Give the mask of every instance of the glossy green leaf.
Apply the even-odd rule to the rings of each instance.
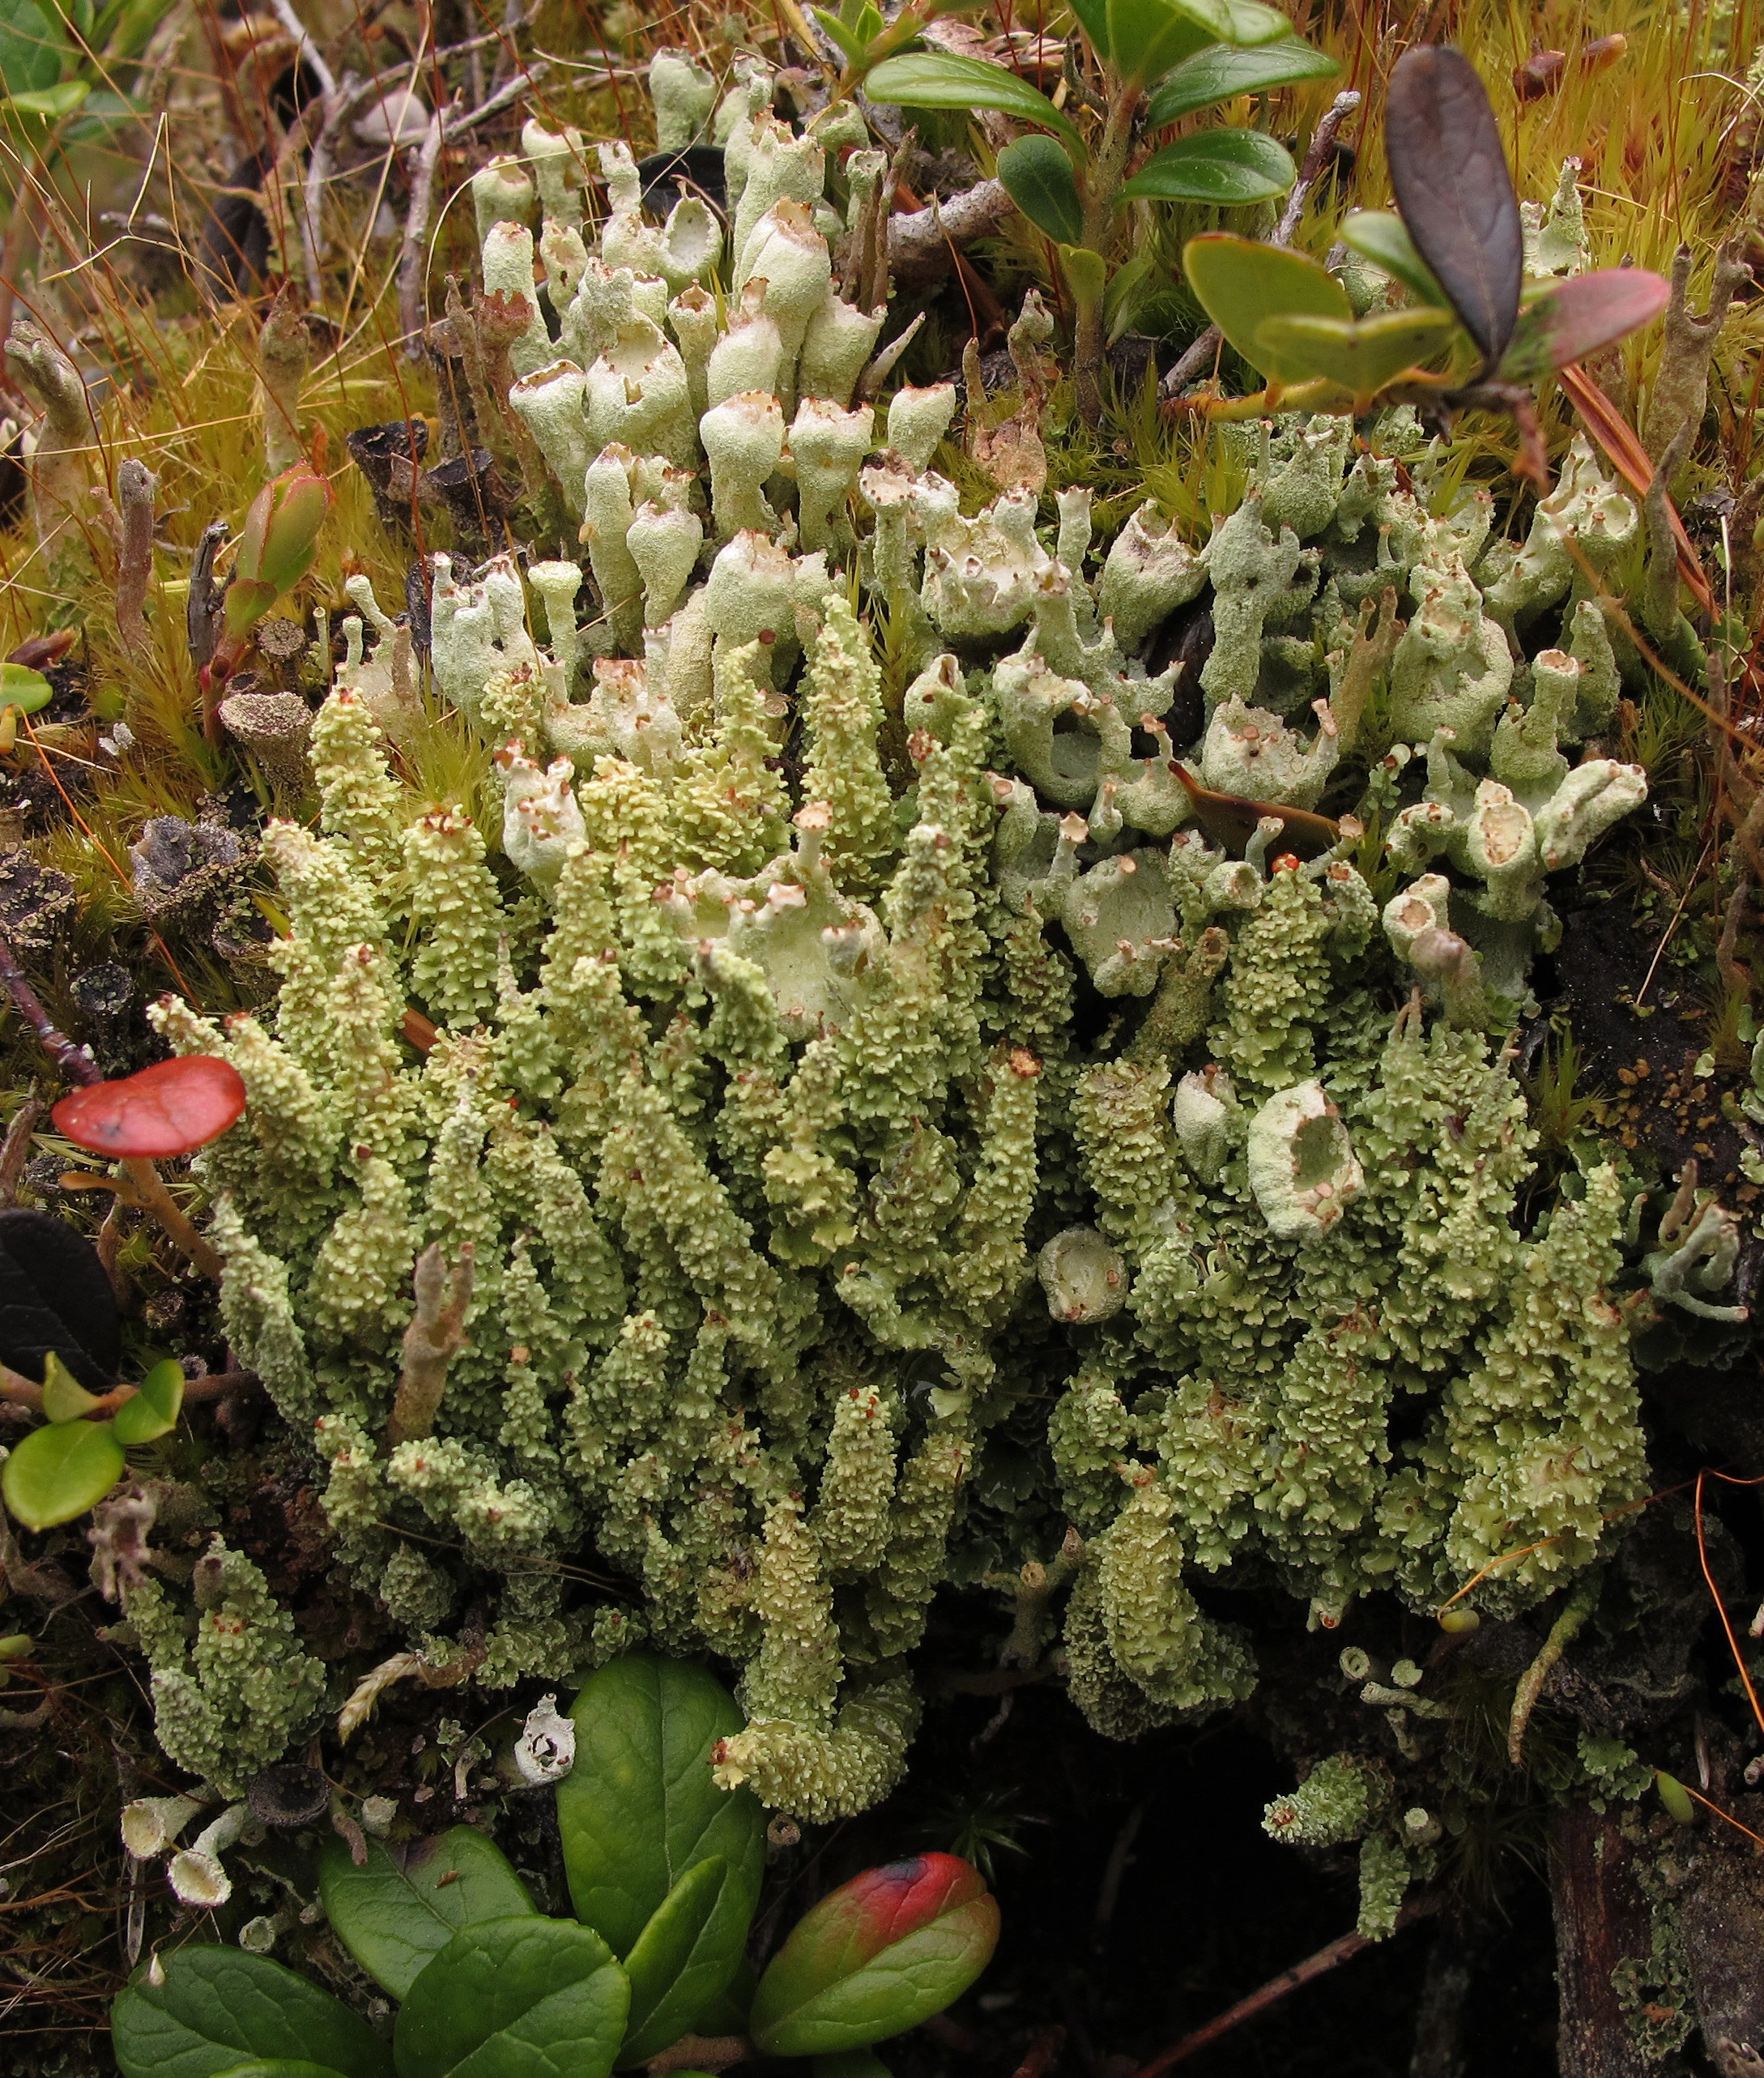
[[[1080,134],[1070,120],[1031,84],[1004,68],[952,53],[925,52],[908,53],[886,59],[870,74],[864,89],[871,100],[901,106],[961,109],[992,108],[1061,135],[1081,156],[1084,149]]]
[[[749,2034],[764,2055],[787,2056],[830,2055],[860,2048],[918,2025],[949,2004],[977,1978],[991,1956],[998,1935],[999,1909],[974,1867],[946,1854],[929,1854],[865,1872],[822,1900],[795,1927],[761,1979],[750,2016]]]
[[[1168,0],[1107,0],[1111,62],[1123,80],[1141,82],[1155,79],[1206,46],[1217,32],[1198,22],[1187,6],[1174,6]]]
[[[764,1871],[764,1810],[749,1790],[724,1793],[712,1779],[712,1752],[718,1741],[742,1730],[745,1721],[732,1698],[706,1670],[692,1663],[635,1653],[613,1660],[590,1677],[570,1709],[578,1733],[575,1766],[557,1786],[556,1803],[566,1871],[576,1915],[603,1935],[618,1954],[627,1955],[681,1877],[697,1863],[721,1854],[732,1872],[724,1909],[750,1918]]]
[[[58,1353],[52,1350],[44,1358],[43,1412],[47,1421],[57,1424],[78,1420],[98,1404],[98,1397],[79,1384]]]
[[[392,1847],[370,1839],[365,1863],[358,1868],[342,1839],[327,1841],[320,1863],[320,1894],[332,1927],[356,1961],[391,1995],[403,1999],[428,1961],[462,1931],[475,1923],[537,1912],[516,1871],[494,1844],[474,1828],[461,1825],[428,1839]]]
[[[1297,169],[1289,154],[1276,140],[1258,131],[1220,128],[1182,139],[1159,150],[1121,189],[1118,198],[1198,202],[1232,207],[1271,199],[1289,192],[1297,178]]]
[[[32,1530],[40,1530],[72,1520],[86,1513],[109,1491],[126,1470],[123,1451],[108,1423],[76,1421],[34,1429],[15,1446],[0,1471],[0,1491],[11,1513]]]
[[[1045,134],[1036,133],[1016,139],[998,153],[996,174],[1016,204],[1033,224],[1057,242],[1076,245],[1083,237],[1083,210],[1070,158],[1062,146]]]
[[[110,2016],[113,2050],[122,2078],[219,2078],[254,2061],[312,2062],[345,2078],[391,2078],[392,2055],[362,2020],[340,2001],[275,1961],[227,1946],[189,1947],[163,1959],[164,1983],[154,1986],[141,1972],[116,2001]]]
[[[181,1408],[185,1384],[183,1370],[175,1359],[166,1359],[153,1367],[142,1380],[136,1394],[117,1409],[111,1423],[118,1441],[126,1447],[152,1441],[172,1431],[176,1426]]]
[[[1061,261],[1076,299],[1082,304],[1094,304],[1105,296],[1107,281],[1107,265],[1103,257],[1091,249],[1062,244],[1059,249]]]
[[[646,1927],[624,1961],[632,1993],[627,2033],[617,2060],[621,2067],[643,2063],[697,2026],[731,1982],[744,1953],[749,1916],[726,1910],[722,1897],[730,1880],[729,1865],[721,1855],[697,1863],[685,1873]]]
[[[1304,380],[1306,371],[1256,343],[1257,331],[1265,319],[1275,314],[1311,315],[1350,321],[1353,314],[1344,289],[1316,260],[1288,250],[1225,233],[1208,233],[1189,240],[1184,249],[1184,267],[1193,290],[1208,315],[1239,355],[1265,375],[1283,382]]]
[[[8,99],[8,105],[18,112],[53,118],[65,117],[81,106],[90,92],[90,82],[77,80],[12,94]]]
[[[53,698],[53,688],[49,680],[40,672],[18,664],[0,664],[0,705],[10,705],[27,714],[38,712]]]
[[[468,1927],[434,1956],[411,1986],[394,2025],[394,2049],[399,2078],[607,2078],[624,2032],[630,1992],[624,1973],[599,1935],[575,1922],[525,1914]]]
[[[1515,334],[1499,365],[1502,380],[1530,382],[1648,324],[1664,309],[1670,298],[1670,286],[1664,278],[1643,268],[1596,270],[1572,276],[1549,290],[1522,311]]]
[[[1344,219],[1340,234],[1345,245],[1392,277],[1425,303],[1449,309],[1449,299],[1414,245],[1400,216],[1388,211],[1355,211]]]
[[[1306,376],[1330,380],[1359,399],[1367,399],[1407,369],[1436,354],[1458,326],[1451,311],[1417,309],[1389,313],[1356,322],[1307,315],[1281,315],[1265,319],[1256,332],[1259,348],[1272,351],[1285,365],[1303,366]]]
[[[1341,67],[1335,58],[1294,38],[1246,49],[1216,45],[1203,49],[1165,75],[1150,98],[1145,113],[1145,125],[1153,130],[1245,94],[1260,94],[1295,84],[1337,76]]]
[[[1292,36],[1292,24],[1287,15],[1273,6],[1260,4],[1260,0],[1170,0],[1170,4],[1220,43],[1239,46],[1259,46]],[[1153,71],[1144,76],[1156,79],[1159,75]]]
[[[60,26],[33,0],[0,0],[0,91],[11,96],[48,89],[57,83],[69,49]]]

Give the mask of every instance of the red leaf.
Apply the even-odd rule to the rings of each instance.
[[[247,1104],[245,1083],[235,1068],[217,1057],[198,1055],[168,1060],[120,1080],[105,1081],[75,1091],[53,1107],[52,1116],[57,1129],[81,1148],[116,1158],[175,1157],[190,1153],[215,1139],[239,1118]]]

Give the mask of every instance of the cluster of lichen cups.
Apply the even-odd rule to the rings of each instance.
[[[1194,1585],[1251,1556],[1323,1625],[1380,1589],[1430,1611],[1498,1558],[1482,1607],[1522,1609],[1595,1559],[1647,1478],[1629,1338],[1647,1288],[1631,1261],[1642,1203],[1615,1166],[1592,1165],[1528,1235],[1514,1221],[1534,1141],[1501,1039],[1556,928],[1545,885],[1646,794],[1638,768],[1570,751],[1610,722],[1619,670],[1582,569],[1609,570],[1638,515],[1579,446],[1523,546],[1492,540],[1485,493],[1434,498],[1413,421],[1392,413],[1368,447],[1340,420],[1259,429],[1248,495],[1197,552],[1148,506],[1094,558],[1089,493],[1065,492],[1044,538],[1033,464],[978,511],[932,466],[958,402],[947,382],[870,401],[885,318],[840,293],[884,169],[850,107],[782,125],[757,65],[718,106],[706,75],[669,55],[654,74],[658,127],[675,144],[711,125],[728,169],[729,233],[691,198],[653,227],[624,146],[599,147],[612,208],[593,241],[582,230],[581,140],[527,130],[544,215],[521,167],[495,161],[474,180],[486,288],[530,299],[510,397],[586,546],[587,565],[496,558],[474,578],[434,558],[432,679],[493,757],[505,808],[500,833],[406,796],[387,756],[423,719],[394,631],[369,589],[311,739],[318,826],[273,823],[263,847],[288,920],[274,1015],[218,1025],[168,1002],[157,1023],[175,1048],[231,1060],[250,1091],[245,1122],[203,1155],[230,1341],[325,1465],[324,1506],[343,1555],[437,1667],[471,1651],[479,1683],[563,1682],[638,1636],[735,1663],[748,1727],[725,1743],[720,1779],[812,1820],[859,1811],[899,1777],[919,1710],[907,1664],[940,1585],[1038,1557],[1027,1532],[978,1528],[965,1491],[990,1436],[1046,1402],[1040,1491],[1087,1547],[1058,1623],[1073,1698],[1111,1736],[1242,1698],[1256,1679],[1247,1640],[1203,1612]],[[219,1781],[274,1757],[313,1701],[315,1671],[244,1560],[221,1553],[193,1648],[151,1582],[130,1596],[171,1757]],[[1438,1832],[1361,1798],[1372,1927],[1385,1927]],[[1144,660],[1170,617],[1206,595],[1216,629],[1195,740],[1172,739],[1177,672]],[[1194,789],[1288,809],[1319,830],[1302,860],[1268,815],[1234,857],[1196,826]],[[1663,1248],[1679,1304],[1718,1311],[1732,1231],[1711,1214],[1693,1260]],[[573,1604],[553,1560],[588,1547],[640,1586],[641,1606]],[[1325,786],[1357,760],[1370,773],[1354,817],[1320,817]],[[1051,324],[1032,297],[1012,338],[1031,370]],[[495,1613],[469,1647],[454,1631],[468,1581]],[[1562,641],[1528,660],[1515,639],[1549,618]],[[437,1034],[419,1056],[401,1038],[415,1005]],[[885,634],[897,718],[861,608]],[[411,1335],[439,1351],[411,1390]],[[558,332],[530,297],[536,253]]]

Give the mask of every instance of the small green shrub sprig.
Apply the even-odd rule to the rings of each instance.
[[[707,1671],[688,1663],[633,1654],[603,1667],[575,1699],[576,1762],[556,1792],[573,1919],[542,1915],[508,1861],[484,1836],[463,1825],[403,1851],[370,1841],[359,1863],[340,1840],[330,1843],[321,1865],[322,1897],[334,1932],[359,1965],[400,2005],[390,2046],[342,2002],[266,1957],[219,1945],[188,1948],[147,1966],[115,2003],[113,2037],[123,2078],[199,2072],[231,2078],[517,2078],[540,2067],[589,2078],[641,2066],[723,2069],[752,2057],[812,2057],[823,2078],[859,2052],[940,2012],[978,1978],[996,1944],[999,1910],[978,1870],[954,1855],[931,1853],[863,1872],[817,1903],[790,1932],[748,1995],[739,1991],[765,1860],[765,1811],[750,1790],[724,1794],[712,1773],[722,1743],[743,1727],[735,1703]]]

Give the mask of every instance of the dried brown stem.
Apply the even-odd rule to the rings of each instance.
[[[401,1344],[402,1367],[386,1437],[388,1448],[430,1435],[443,1393],[448,1367],[465,1341],[464,1320],[474,1285],[474,1251],[470,1243],[463,1244],[450,1272],[439,1244],[431,1244],[417,1259],[413,1278],[415,1311]]]
[[[205,1374],[185,1382],[183,1404],[194,1405],[219,1400],[233,1394],[263,1389],[260,1375],[250,1371],[231,1371],[221,1373]],[[7,1368],[0,1365],[0,1402],[41,1412],[43,1387]],[[85,1418],[101,1419],[136,1396],[139,1387],[124,1383],[97,1397],[93,1406],[85,1410]]]
[[[9,936],[0,928],[0,979],[19,1012],[57,1067],[67,1079],[84,1086],[92,1086],[104,1079],[87,1049],[78,1046],[56,1026],[17,961]]]

